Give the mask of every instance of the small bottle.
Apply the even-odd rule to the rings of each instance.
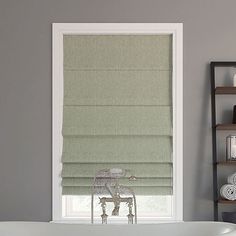
[[[234,74],[233,79],[233,86],[236,87],[236,74]]]

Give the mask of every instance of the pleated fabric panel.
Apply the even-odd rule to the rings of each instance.
[[[64,35],[64,93],[63,126],[62,130],[63,138],[63,152],[62,159],[63,167],[61,175],[64,195],[91,195],[91,186],[96,172],[102,169],[111,168],[119,168],[126,169],[129,175],[136,175],[137,181],[131,181],[126,178],[121,179],[119,183],[131,187],[137,195],[171,195],[173,186],[172,179],[172,68],[172,39],[170,35]]]

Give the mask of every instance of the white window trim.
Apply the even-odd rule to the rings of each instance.
[[[60,222],[83,223],[84,219],[78,220],[67,220],[62,217],[62,194],[61,179],[60,175],[62,167],[61,160],[63,139],[61,131],[62,127],[63,101],[63,35],[66,34],[128,34],[172,34],[173,38],[173,94],[173,196],[174,206],[173,213],[174,217],[159,221],[161,222],[168,221],[183,221],[183,24],[181,23],[53,23],[52,52],[52,64],[53,68],[52,73],[52,189],[52,218],[53,222]],[[151,219],[146,223],[157,223],[156,219]]]

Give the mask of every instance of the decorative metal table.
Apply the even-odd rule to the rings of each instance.
[[[91,202],[91,223],[94,223],[94,198],[96,194],[99,198],[99,203],[102,209],[102,214],[101,216],[102,220],[102,224],[107,224],[108,216],[106,210],[107,203],[114,203],[114,208],[112,212],[112,216],[119,216],[120,203],[126,203],[128,208],[129,214],[127,215],[128,219],[128,224],[137,223],[137,212],[136,199],[135,195],[133,191],[130,187],[124,186],[119,184],[119,178],[125,178],[127,171],[119,168],[113,168],[111,169],[105,169],[101,170],[95,175],[94,182],[92,187]],[[128,179],[132,181],[136,180],[136,176],[130,176]],[[133,207],[134,209],[134,215],[133,212]]]

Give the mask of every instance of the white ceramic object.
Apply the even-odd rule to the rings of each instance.
[[[236,200],[236,186],[232,184],[226,184],[222,186],[220,190],[220,194],[222,198],[233,201]]]
[[[228,175],[227,181],[229,184],[236,185],[236,172],[234,173],[229,176]]]
[[[194,222],[172,223],[153,224],[147,225],[148,224],[130,225],[90,225],[92,224],[85,225],[57,223],[23,222],[0,222],[0,235],[3,236],[71,236],[102,236],[106,235],[119,236],[123,235],[132,236],[141,236],[145,235],[152,236],[219,236],[236,236],[236,225],[234,224],[218,222]]]

